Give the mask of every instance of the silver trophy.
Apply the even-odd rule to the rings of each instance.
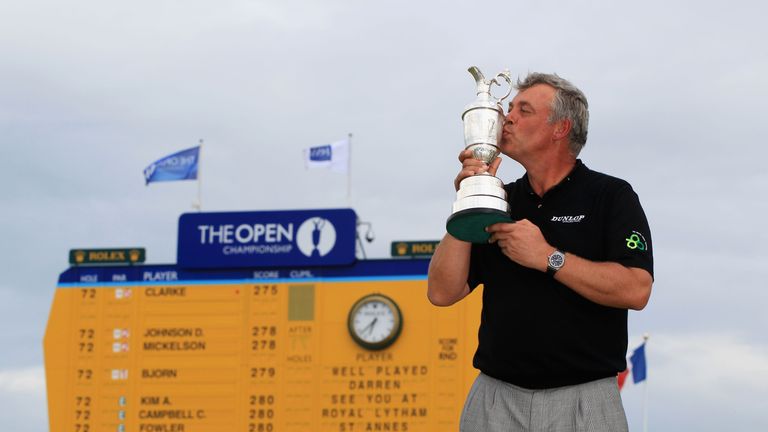
[[[486,172],[465,178],[461,181],[452,213],[447,222],[447,231],[457,239],[475,243],[486,243],[490,235],[483,229],[494,223],[511,221],[504,184],[500,179]],[[505,70],[487,81],[481,71],[473,65],[468,70],[476,80],[477,98],[466,107],[462,115],[464,130],[465,148],[471,150],[473,157],[489,165],[500,153],[499,143],[501,139],[505,117],[501,102],[510,95],[513,88],[509,72]],[[504,79],[510,86],[504,97],[496,98],[491,93],[491,85],[502,86],[498,79]]]

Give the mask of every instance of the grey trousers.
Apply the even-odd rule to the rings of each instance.
[[[466,400],[460,423],[460,432],[574,432],[628,432],[627,422],[620,396],[616,378],[611,377],[578,385],[542,390],[528,390],[493,378],[481,373],[475,381]]]

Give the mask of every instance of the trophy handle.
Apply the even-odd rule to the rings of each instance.
[[[504,96],[500,98],[497,98],[497,102],[499,103],[508,97],[511,93],[513,89],[513,85],[508,71],[504,71],[499,73],[491,80],[489,84],[492,83],[501,86],[501,85],[497,78],[501,77],[509,84],[509,88]]]

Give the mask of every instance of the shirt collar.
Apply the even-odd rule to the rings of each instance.
[[[579,158],[577,159],[571,171],[556,185],[544,194],[546,195],[551,193],[554,191],[558,190],[570,182],[578,180],[584,176],[588,169]],[[527,171],[526,173],[521,179],[525,191],[531,196],[536,196],[536,194],[533,190],[530,184]]]

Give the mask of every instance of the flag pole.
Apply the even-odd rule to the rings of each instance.
[[[351,205],[351,167],[352,147],[351,142],[352,144],[352,133],[348,133],[348,147],[349,149],[347,163],[348,164],[347,169],[347,196],[348,204]]]
[[[197,165],[197,181],[198,185],[197,196],[197,201],[196,205],[198,212],[202,212],[201,183],[201,159],[204,139],[203,141],[202,137],[199,141],[199,145]]]
[[[646,374],[644,385],[643,408],[643,432],[647,432],[648,414],[648,379]],[[648,333],[644,333],[643,337],[644,341],[644,346],[648,347],[647,346],[647,342],[650,336]],[[647,359],[646,361],[646,371],[647,369]],[[647,358],[647,352],[646,354],[646,360]]]

